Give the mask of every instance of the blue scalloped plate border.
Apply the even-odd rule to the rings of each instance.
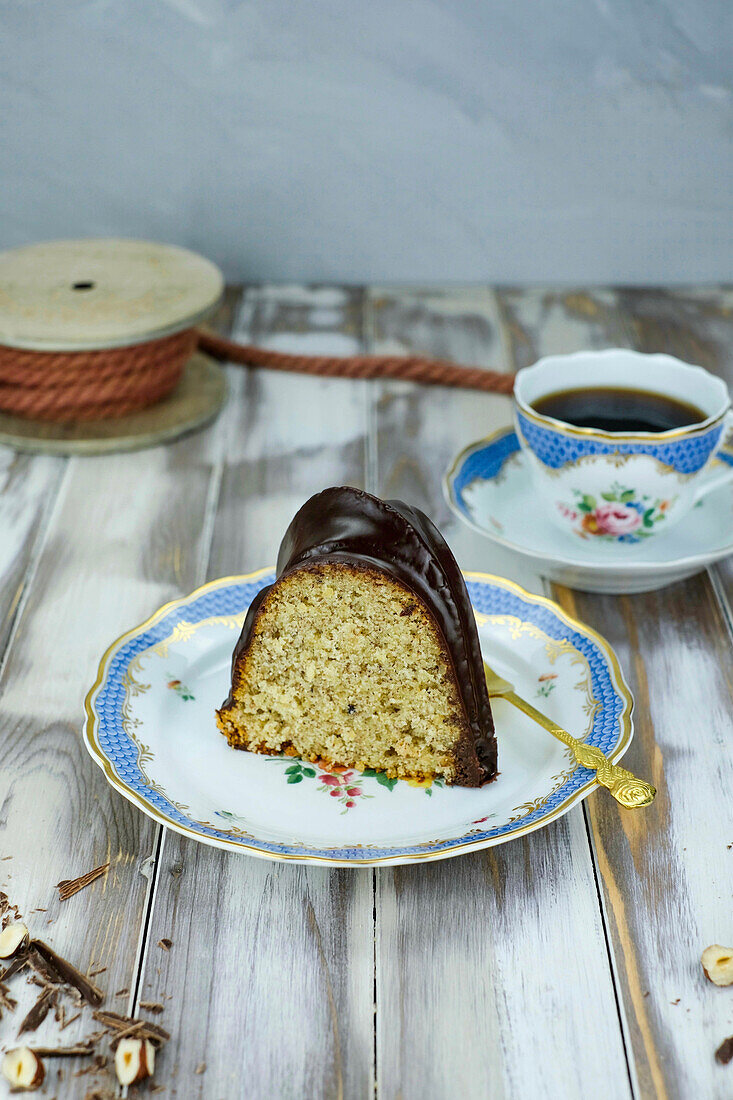
[[[216,616],[241,614],[260,589],[274,580],[273,570],[262,570],[258,573],[216,580],[161,608],[149,620],[118,638],[103,656],[96,681],[86,697],[85,743],[93,759],[102,768],[111,785],[150,816],[174,830],[205,843],[270,859],[325,863],[344,866],[396,863],[443,858],[501,843],[541,827],[560,816],[595,787],[593,772],[579,766],[542,806],[516,822],[452,838],[411,846],[330,847],[324,848],[237,837],[192,820],[149,784],[137,763],[137,748],[123,727],[123,709],[126,692],[125,677],[133,658],[169,636],[181,619],[191,624]],[[598,746],[615,762],[625,752],[634,732],[631,719],[632,698],[613,650],[600,635],[570,617],[551,601],[530,593],[511,581],[487,574],[466,573],[466,580],[474,610],[487,615],[510,614],[537,625],[553,639],[570,641],[588,660],[594,697],[602,703],[595,716],[587,742]]]

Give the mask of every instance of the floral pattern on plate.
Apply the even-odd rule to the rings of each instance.
[[[557,673],[544,673],[538,677],[538,685],[535,695],[539,698],[548,698],[556,687]]]
[[[295,784],[307,779],[315,779],[319,781],[318,790],[336,799],[344,807],[343,812],[353,809],[365,798],[373,798],[373,794],[368,793],[364,786],[364,780],[373,780],[382,788],[390,791],[394,790],[400,780],[388,777],[385,772],[372,769],[357,770],[338,765],[322,766],[317,763],[306,762],[290,756],[267,757],[269,761],[288,765],[284,771],[288,784]],[[441,777],[407,779],[405,783],[409,786],[423,789],[428,796],[432,796],[433,788],[439,789],[446,785]]]
[[[283,769],[287,784],[296,784],[306,780],[318,780],[317,790],[337,800],[339,805],[343,806],[342,814],[355,808],[362,799],[374,797],[364,792],[362,774],[356,770],[334,765],[324,769],[317,764],[306,762],[290,756],[267,757],[269,762],[288,765]]]
[[[195,697],[187,686],[178,679],[172,678],[167,683],[167,688],[175,693],[184,701],[191,701],[195,700]]]

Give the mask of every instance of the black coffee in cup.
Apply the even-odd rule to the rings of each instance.
[[[638,389],[607,387],[570,388],[555,392],[534,400],[531,405],[537,412],[575,426],[603,431],[627,433],[646,432],[663,432],[688,426],[706,420],[706,414],[697,407],[667,395]]]

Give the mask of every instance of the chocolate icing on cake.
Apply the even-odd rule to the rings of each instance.
[[[425,514],[399,501],[386,501],[352,487],[334,487],[309,499],[294,517],[283,538],[277,560],[278,579],[296,569],[331,561],[379,568],[418,596],[440,628],[453,665],[462,703],[474,743],[462,746],[458,762],[457,782],[475,785],[491,780],[496,774],[497,750],[476,625],[462,574],[444,538]],[[259,592],[251,604],[233,658],[233,667],[248,645],[259,608],[270,587]],[[476,776],[476,759],[481,772]]]

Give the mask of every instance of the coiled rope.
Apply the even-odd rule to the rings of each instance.
[[[295,355],[238,343],[192,327],[169,336],[129,346],[91,351],[43,352],[0,345],[0,410],[17,416],[59,422],[114,418],[144,409],[168,395],[180,380],[186,362],[196,348],[217,359],[253,367],[321,376],[360,379],[386,378],[511,394],[514,380],[511,374],[458,365],[445,360],[416,355],[361,355],[344,357]]]

